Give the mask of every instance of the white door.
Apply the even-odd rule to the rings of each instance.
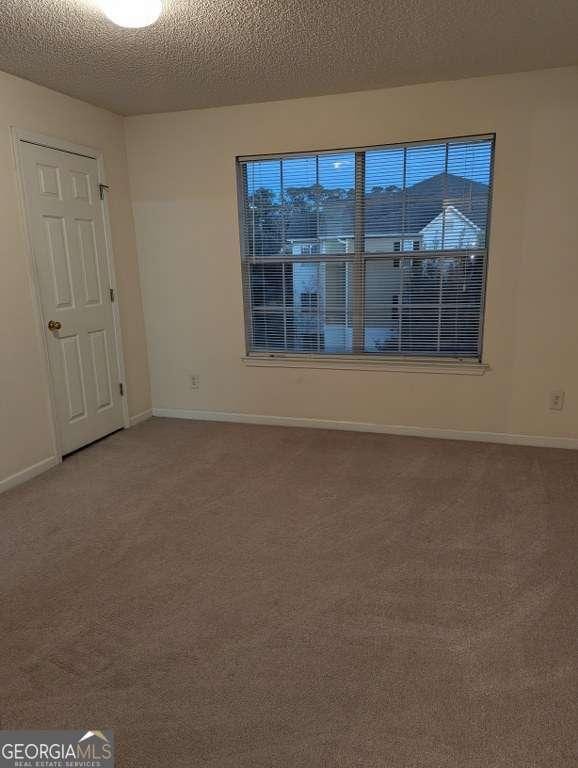
[[[121,393],[112,309],[113,299],[108,274],[102,206],[99,194],[97,163],[95,159],[21,141],[22,171],[29,228],[40,290],[44,328],[46,335],[62,454],[68,453],[124,426]]]

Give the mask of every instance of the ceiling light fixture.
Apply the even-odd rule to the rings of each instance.
[[[119,26],[130,28],[139,28],[148,26],[154,23],[160,16],[162,9],[162,0],[99,0],[99,4],[102,10],[109,19]]]

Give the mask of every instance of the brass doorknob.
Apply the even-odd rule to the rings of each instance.
[[[60,330],[62,328],[62,324],[58,321],[50,320],[48,323],[48,329],[52,331]]]

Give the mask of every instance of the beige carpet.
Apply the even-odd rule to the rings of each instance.
[[[113,728],[117,746],[117,766],[137,768],[543,768],[576,768],[575,666],[578,452],[333,432],[154,419],[75,454],[54,470],[0,497],[0,723],[2,728]]]

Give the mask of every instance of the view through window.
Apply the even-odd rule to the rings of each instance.
[[[480,358],[491,189],[493,136],[466,138],[355,150],[240,159],[241,249],[248,353],[409,356]]]

